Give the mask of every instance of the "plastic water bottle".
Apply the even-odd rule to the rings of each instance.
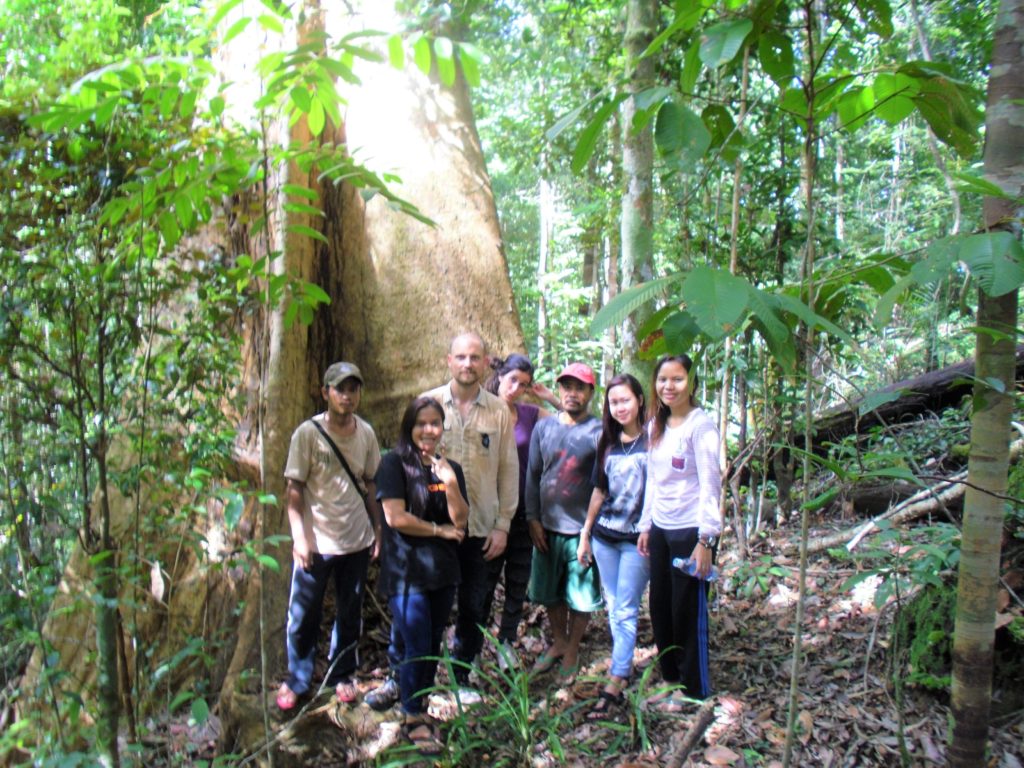
[[[683,558],[677,557],[672,560],[672,566],[697,579],[697,563],[695,559],[691,558]],[[713,565],[710,572],[705,581],[716,581],[718,574],[718,569]]]

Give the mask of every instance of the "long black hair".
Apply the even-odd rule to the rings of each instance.
[[[670,409],[662,403],[657,394],[657,378],[662,367],[669,362],[675,362],[681,365],[686,371],[688,375],[689,388],[691,393],[689,398],[691,406],[696,406],[697,402],[693,394],[698,385],[698,375],[693,369],[693,361],[688,355],[684,354],[666,355],[659,359],[652,375],[652,399],[649,405],[649,419],[651,423],[651,437],[650,442],[652,446],[657,445],[663,436],[670,413]]]
[[[609,395],[612,389],[617,386],[627,386],[639,400],[637,419],[642,429],[646,402],[645,395],[641,384],[637,378],[628,373],[622,373],[612,378],[606,385],[604,399],[602,421],[603,426],[597,449],[597,460],[598,484],[603,487],[606,480],[604,466],[606,456],[615,444],[620,441],[624,428],[611,414],[609,399]],[[641,434],[637,439],[643,439]]]
[[[394,450],[401,459],[406,477],[406,500],[408,511],[418,517],[423,518],[426,512],[426,507],[429,491],[423,477],[423,466],[419,449],[413,442],[412,431],[416,424],[417,417],[422,410],[432,408],[437,411],[443,422],[445,415],[441,402],[431,397],[418,397],[411,402],[405,411],[401,421],[399,435]]]
[[[491,393],[497,395],[499,389],[501,377],[514,370],[520,371],[529,375],[532,381],[534,374],[534,366],[527,356],[517,353],[512,353],[507,358],[491,357],[489,363],[493,371],[484,386]]]

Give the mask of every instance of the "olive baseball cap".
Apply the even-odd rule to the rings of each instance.
[[[359,369],[355,364],[348,362],[336,362],[328,367],[324,375],[324,386],[333,386],[338,384],[348,378],[355,378],[361,385],[365,382]]]

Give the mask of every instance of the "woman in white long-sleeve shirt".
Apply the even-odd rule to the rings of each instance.
[[[704,699],[712,693],[708,669],[707,583],[721,530],[719,507],[721,476],[718,463],[719,437],[714,421],[696,404],[693,395],[697,382],[691,359],[686,354],[661,357],[654,371],[650,431],[650,448],[643,514],[640,522],[639,551],[651,558],[650,612],[662,676],[669,685],[681,685],[689,698]],[[697,564],[696,578],[670,565],[675,558],[694,558]],[[679,707],[678,698],[667,698],[661,705],[666,708]]]

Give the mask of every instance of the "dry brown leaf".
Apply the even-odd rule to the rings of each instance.
[[[739,754],[726,747],[720,745],[716,745],[705,750],[704,755],[705,761],[712,765],[720,766],[731,765],[737,762],[740,758]]]
[[[999,629],[1009,624],[1013,621],[1014,617],[1011,613],[997,613],[995,621],[995,629]]]
[[[814,722],[813,717],[810,712],[806,710],[802,710],[798,715],[798,719],[801,729],[799,736],[801,743],[805,745],[808,743],[812,735],[814,727]]]

